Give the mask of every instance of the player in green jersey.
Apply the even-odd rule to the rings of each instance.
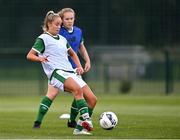
[[[33,127],[35,128],[39,128],[45,115],[50,107],[53,101],[59,93],[59,90],[64,91],[70,92],[74,96],[80,115],[79,119],[80,125],[75,128],[73,132],[76,135],[80,134],[91,135],[90,131],[93,129],[92,122],[89,115],[88,107],[86,101],[83,96],[84,91],[85,92],[93,94],[91,90],[87,84],[80,78],[76,74],[77,73],[82,75],[84,71],[81,65],[77,55],[70,46],[67,41],[64,37],[58,34],[61,27],[62,21],[59,15],[50,10],[46,15],[45,20],[44,18],[43,32],[36,40],[32,48],[27,55],[27,59],[37,62],[41,62],[44,71],[47,76],[48,80],[48,88],[46,94],[40,103],[38,114]],[[70,63],[68,59],[69,54],[77,66],[76,73],[75,72]]]

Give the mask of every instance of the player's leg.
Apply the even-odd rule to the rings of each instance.
[[[88,118],[89,118],[89,116],[87,104],[83,96],[83,91],[82,89],[76,81],[74,81],[74,79],[70,77],[71,78],[66,79],[64,83],[64,90],[68,92],[72,93],[76,101],[77,107],[79,111],[81,116],[84,120]]]
[[[75,128],[77,124],[76,122],[76,118],[79,112],[77,106],[75,98],[72,102],[70,110],[70,118],[68,119],[67,126],[71,128]],[[78,77],[82,79],[82,76],[80,75],[75,75]]]
[[[77,129],[81,130],[79,129],[82,129],[82,127],[88,129],[86,130],[91,131],[93,127],[91,119],[89,117],[88,121],[84,121],[84,120],[80,115],[78,122],[77,121],[78,126],[77,124],[75,131]],[[88,87],[86,83],[80,78],[79,78],[75,75],[71,77],[78,83],[82,90],[83,91],[83,87],[84,89],[84,90],[89,88],[84,88],[85,87],[87,86]],[[76,101],[77,105],[78,107],[78,104]],[[89,111],[88,109],[88,113],[89,115]],[[84,93],[83,96],[84,98]]]
[[[39,109],[36,120],[34,123],[33,129],[34,128],[40,128],[40,126],[45,115],[48,111],[48,110],[50,107],[54,99],[57,95],[58,93],[58,89],[53,87],[52,85],[48,85],[48,90],[46,96],[44,96],[40,103],[39,108]]]
[[[93,110],[95,107],[97,102],[97,98],[89,87],[90,86],[86,85],[82,88],[83,91],[83,95],[88,105],[89,116],[91,117],[93,112]]]
[[[91,90],[88,85],[86,85],[82,87],[83,93],[83,95],[86,100],[88,105],[88,110],[90,118],[93,112],[93,110],[96,104],[97,100],[96,96],[94,94]],[[83,129],[82,128],[83,122],[81,116],[80,118],[77,122],[76,128],[73,133],[73,134],[77,135],[82,133],[78,131]],[[87,131],[89,131],[93,128],[92,124],[91,123],[91,129]],[[87,135],[86,132],[85,130],[85,132],[83,130],[83,134],[84,133]]]
[[[85,99],[88,105],[88,108],[90,109],[88,109],[90,117],[91,117],[92,113],[97,101],[97,98],[89,87],[83,80],[83,79],[78,76],[73,76],[72,78],[80,85],[83,91],[83,96]],[[76,105],[75,103],[74,105]]]
[[[65,91],[71,92],[73,95],[76,101],[76,104],[80,114],[80,118],[82,122],[81,127],[77,127],[77,128],[80,132],[83,131],[83,127],[89,131],[90,129],[91,131],[92,124],[91,120],[88,119],[90,119],[89,115],[88,108],[87,104],[84,98],[83,97],[83,91],[81,87],[82,86],[86,85],[86,83],[82,81],[80,84],[80,82],[76,82],[74,79],[70,78],[69,78],[67,79],[66,79],[64,83],[64,87]]]
[[[68,119],[67,126],[71,128],[75,128],[77,124],[76,122],[76,118],[79,112],[76,104],[76,100],[74,99],[72,102],[70,112],[70,118]]]
[[[82,89],[83,91],[83,95],[88,105],[88,109],[90,117],[91,117],[91,116],[93,112],[93,110],[96,104],[97,100],[97,98],[87,84],[86,87],[85,85]],[[76,128],[75,127],[77,123],[76,122],[76,118],[78,114],[78,109],[76,104],[76,100],[74,99],[71,106],[70,114],[70,118],[67,123],[67,126],[72,128]]]

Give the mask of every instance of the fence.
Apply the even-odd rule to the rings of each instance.
[[[2,50],[1,49],[0,60],[1,67],[0,70],[0,95],[8,95],[6,96],[13,95],[36,95],[40,94],[43,90],[42,90],[44,87],[43,79],[43,75],[41,69],[40,64],[27,61],[26,57],[26,53],[22,52],[5,52]]]
[[[92,67],[90,72],[84,75],[86,80],[94,91],[98,94],[113,94],[117,93],[144,94],[159,94],[180,93],[180,59],[179,50],[173,49],[175,50],[170,49],[165,51],[163,50],[146,50],[142,47],[138,46],[128,47],[114,46],[104,47],[92,46],[93,50],[90,50],[90,54],[92,61]],[[26,59],[26,51],[16,51],[8,52],[1,50],[0,59],[1,66],[0,71],[0,95],[5,95],[9,96],[16,95],[37,95],[42,94],[46,91],[47,85],[47,80],[39,63],[31,62]]]
[[[119,46],[104,47],[100,46],[96,46],[91,50],[91,54],[93,59],[93,63],[94,67],[93,66],[94,73],[91,69],[91,75],[88,76],[92,79],[96,79],[96,81],[101,81],[99,85],[95,84],[99,89],[95,88],[98,92],[113,93],[122,93],[143,94],[159,94],[179,93],[180,91],[178,84],[180,84],[180,76],[179,72],[180,68],[179,57],[179,50],[175,49],[175,50],[171,49],[153,50],[144,49],[144,47],[138,46],[127,46],[123,47]]]

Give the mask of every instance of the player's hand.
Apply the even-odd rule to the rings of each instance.
[[[88,72],[90,70],[91,66],[92,65],[88,62],[85,63],[84,72]]]
[[[39,57],[39,61],[44,63],[48,62],[48,61],[47,57]]]
[[[78,75],[82,75],[84,72],[83,68],[82,67],[78,67],[77,69],[76,67],[76,72]]]

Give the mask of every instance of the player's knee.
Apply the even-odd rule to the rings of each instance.
[[[73,92],[74,94],[75,99],[79,99],[83,97],[83,92],[81,88],[80,87],[76,87],[78,88],[75,88]]]
[[[48,92],[46,95],[49,99],[54,100],[58,93],[52,92]]]

